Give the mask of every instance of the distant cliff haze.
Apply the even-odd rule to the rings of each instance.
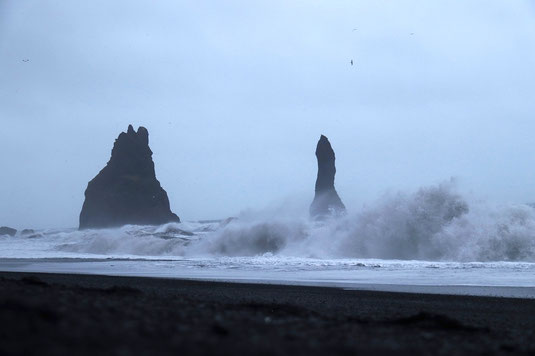
[[[171,211],[167,194],[156,178],[152,156],[152,152],[149,147],[149,135],[147,129],[139,127],[137,133],[130,124],[126,133],[122,132],[116,140],[112,152],[110,160],[97,176],[90,181],[85,192],[85,199],[80,216],[80,229],[114,227],[130,224],[141,225],[157,225],[170,222],[180,222],[180,218]]]
[[[315,189],[315,196],[310,208],[310,214],[312,218],[321,219],[330,216],[345,214],[346,209],[335,189],[334,184],[336,171],[335,164],[335,154],[327,137],[322,135],[317,145],[316,154],[318,165],[318,171]]]

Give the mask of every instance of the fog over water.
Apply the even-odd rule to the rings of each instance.
[[[286,216],[305,214],[312,199],[316,174],[315,145],[321,133],[329,137],[337,156],[336,188],[349,211],[347,219],[319,229],[328,229],[336,251],[321,249],[329,258],[342,256],[341,251],[360,251],[351,256],[362,257],[471,260],[533,260],[533,213],[523,203],[535,201],[535,148],[533,144],[535,101],[535,7],[532,1],[281,1],[186,2],[182,1],[54,1],[0,0],[0,224],[22,229],[76,227],[86,185],[106,164],[115,138],[130,125],[147,127],[158,179],[168,194],[172,208],[184,221],[228,217],[254,215],[254,222],[277,220],[264,212],[283,205]],[[302,228],[298,217],[280,225],[282,229],[291,229],[279,243],[292,254],[313,256],[320,238],[292,247]],[[418,216],[418,192],[431,189],[444,189],[442,204],[427,206],[439,220]],[[261,245],[240,243],[238,233],[204,248],[215,255],[232,244],[249,249],[242,254],[263,253]],[[443,207],[462,210],[459,200],[470,207],[453,222],[440,220]],[[390,228],[408,238],[400,249],[391,249]],[[416,231],[403,232],[407,221],[414,223]],[[448,188],[450,177],[457,177],[456,188]],[[386,215],[392,225],[380,224]],[[216,234],[229,233],[230,225]],[[366,240],[380,241],[369,247]]]

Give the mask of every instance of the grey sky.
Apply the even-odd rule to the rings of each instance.
[[[312,201],[316,171],[314,148],[321,133],[329,137],[337,155],[337,189],[349,209],[356,210],[389,189],[411,189],[459,176],[462,188],[494,201],[535,202],[535,5],[531,0],[385,1],[148,1],[0,0],[0,220],[0,224],[18,227],[76,227],[86,185],[108,161],[114,138],[130,124],[148,127],[158,178],[168,193],[173,211],[184,220],[233,216],[244,208],[257,208],[291,197]]]

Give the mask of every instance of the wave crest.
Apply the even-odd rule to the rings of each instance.
[[[387,195],[371,207],[364,208],[359,213],[326,221],[320,224],[303,219],[282,220],[274,218],[269,221],[236,222],[201,241],[189,253],[202,253],[235,256],[247,256],[271,253],[288,256],[323,258],[367,258],[438,261],[535,261],[535,210],[527,205],[494,206],[479,202],[470,203],[456,191],[455,182],[448,182],[439,185],[423,188],[411,194],[401,193]]]
[[[241,217],[220,222],[187,222],[156,227],[142,226],[127,226],[117,229],[73,231],[43,231],[38,238],[31,239],[20,236],[0,239],[1,249],[10,253],[5,256],[14,257],[19,250],[44,255],[51,251],[50,255],[72,254],[86,254],[112,256],[140,256],[153,258],[157,256],[181,257],[240,256],[260,256],[265,255],[326,259],[331,258],[355,258],[467,262],[472,261],[516,261],[535,262],[535,209],[527,205],[494,205],[478,201],[469,202],[467,198],[458,193],[454,181],[438,185],[422,188],[415,192],[391,194],[385,196],[372,205],[362,208],[359,212],[317,223],[297,214],[295,205],[287,204],[287,211],[279,208],[276,212],[245,212]],[[21,244],[26,244],[25,251]]]

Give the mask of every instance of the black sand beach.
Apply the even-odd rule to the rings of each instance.
[[[261,355],[284,354],[302,355],[319,354],[535,354],[535,300],[523,299],[354,291],[332,288],[203,282],[165,279],[0,272],[0,355],[68,355],[211,354],[257,354]]]

